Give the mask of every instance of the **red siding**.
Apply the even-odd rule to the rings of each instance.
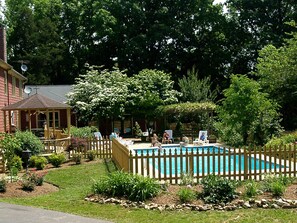
[[[5,106],[15,103],[23,99],[24,98],[19,97],[19,90],[22,90],[22,86],[19,87],[19,84],[16,84],[15,91],[15,95],[12,95],[12,76],[8,74],[7,73],[8,79],[8,94],[5,94],[5,73],[3,69],[1,67],[0,70],[0,109]],[[0,132],[4,132],[4,120],[3,111],[0,111]],[[16,111],[14,116],[15,118],[14,124],[17,125],[18,121],[17,122],[18,116],[17,114]],[[16,77],[16,83],[20,82],[19,81],[18,77],[17,79]],[[7,126],[9,122],[8,121],[8,116],[7,119]],[[8,112],[5,113],[8,114]]]

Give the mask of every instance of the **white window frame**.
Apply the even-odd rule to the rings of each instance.
[[[44,122],[47,122],[46,114],[45,110],[44,112],[38,114],[36,117],[37,128],[44,128]],[[55,128],[59,128],[60,126],[60,111],[54,111],[56,117],[55,118]],[[49,111],[49,122],[48,127],[53,127],[53,111]],[[43,117],[45,118],[41,118],[41,114]]]

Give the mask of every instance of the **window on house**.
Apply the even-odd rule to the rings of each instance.
[[[4,87],[4,94],[7,95],[8,93],[8,76],[6,71],[4,72],[5,74]]]
[[[11,111],[11,124],[14,125],[15,124],[15,120],[14,111]]]
[[[16,79],[13,75],[12,80],[12,95],[15,96],[16,90]]]
[[[57,111],[53,112],[49,112],[49,123],[48,127],[53,127],[53,118],[55,115],[55,128],[59,128],[60,126],[60,121],[59,112]],[[46,114],[44,113],[40,113],[39,115],[38,113],[37,120],[37,126],[38,124],[37,128],[44,128],[44,123],[48,122],[47,121]]]

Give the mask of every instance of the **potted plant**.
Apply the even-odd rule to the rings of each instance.
[[[136,138],[141,138],[139,137],[143,136],[143,133],[141,129],[139,124],[137,123],[139,122],[135,122],[135,124],[134,129],[133,127],[134,133]]]

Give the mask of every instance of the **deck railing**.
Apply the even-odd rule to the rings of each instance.
[[[88,139],[85,140],[85,146],[80,148],[75,148],[71,150],[70,150],[68,154],[70,159],[74,154],[80,153],[81,154],[83,158],[87,158],[88,154],[88,151],[92,150],[95,151],[95,156],[98,158],[111,158],[112,156],[112,144],[111,140],[107,137],[103,137],[102,139],[98,139],[94,138]],[[44,148],[41,152],[41,155],[48,156],[51,154],[56,153],[64,153],[66,152],[68,147],[71,143],[71,138],[69,137],[70,138],[56,139],[42,140],[43,146],[44,144]],[[5,161],[2,153],[0,149],[0,173],[5,173]]]
[[[296,177],[297,166],[296,163],[296,146],[276,148],[244,148],[240,149],[226,148],[222,148],[206,146],[197,150],[197,147],[188,147],[182,151],[180,148],[176,149],[153,149],[149,152],[145,149],[136,151],[130,150],[125,146],[121,146],[118,142],[113,144],[113,154],[117,154],[113,158],[121,169],[135,174],[139,174],[163,181],[167,181],[173,184],[179,183],[182,178],[182,175],[186,174],[191,175],[196,182],[207,175],[212,174],[219,175],[226,178],[239,180],[250,179],[262,180],[265,174],[271,173],[279,175],[293,176]]]
[[[111,149],[111,144],[112,146],[111,140],[107,137],[103,137],[102,139],[92,138],[86,139],[82,139],[83,141],[83,146],[79,146],[69,149],[69,147],[71,144],[71,138],[69,137],[70,138],[58,139],[45,140],[43,141],[44,147],[44,151],[42,151],[43,154],[60,153],[67,151],[69,152],[69,158],[70,158],[75,154],[80,154],[84,157],[82,158],[87,158],[87,154],[89,150],[95,151],[95,156],[98,158],[111,158],[112,154]]]

